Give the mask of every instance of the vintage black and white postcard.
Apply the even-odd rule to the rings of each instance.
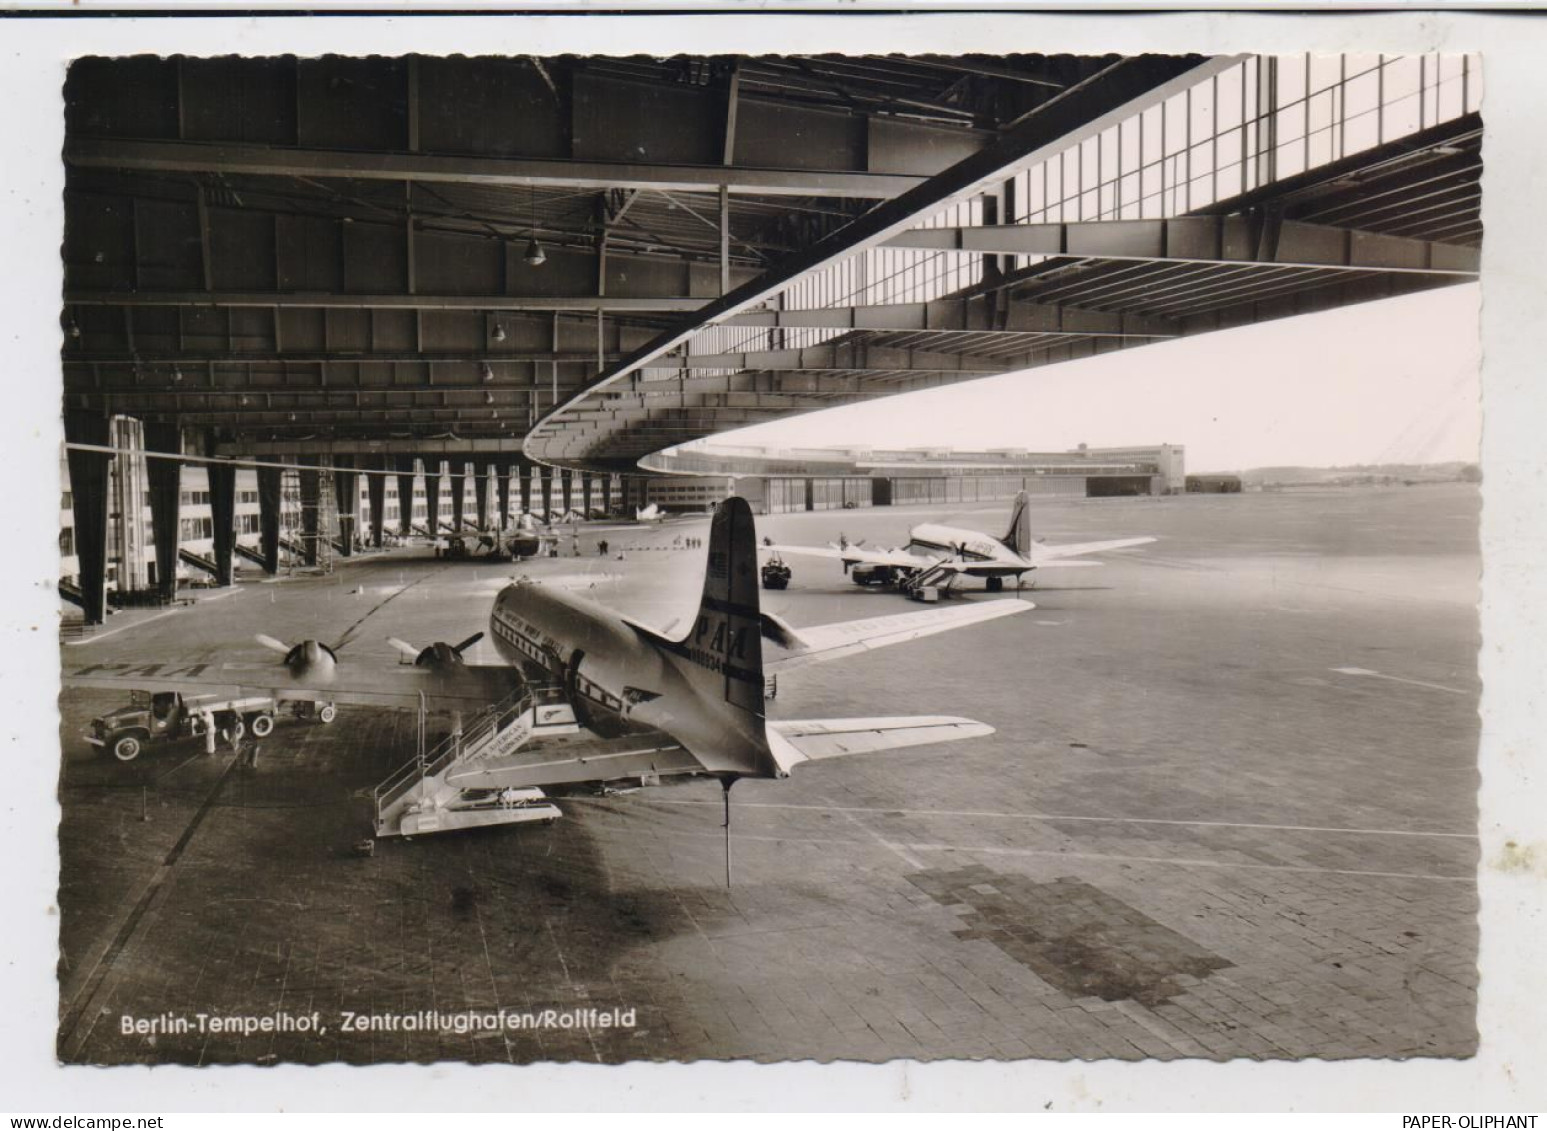
[[[48,61],[25,74],[42,133],[33,235],[55,260],[12,259],[33,351],[24,426],[54,445],[20,491],[59,499],[40,662],[31,699],[45,723],[27,772],[58,805],[39,837],[57,968],[24,973],[57,1009],[40,1055],[65,1082],[82,1066],[261,1067],[504,1064],[562,1082],[565,1066],[721,1062],[1028,1066],[1047,1074],[1034,1099],[1076,1108],[1071,1075],[1161,1060],[1179,1083],[1236,1060],[1272,1090],[1236,1102],[1288,1106],[1296,1081],[1366,1063],[1378,1104],[1408,1106],[1382,1072],[1504,1098],[1509,989],[1478,1003],[1543,881],[1539,842],[1517,808],[1541,775],[1489,757],[1486,737],[1530,734],[1511,714],[1530,662],[1498,651],[1534,501],[1508,444],[1540,400],[1495,321],[1486,387],[1482,325],[1513,301],[1493,262],[1543,240],[1508,171],[1541,171],[1521,126],[1495,134],[1522,68],[1484,19],[1086,18],[1002,11],[797,17],[649,15],[174,19],[22,24]],[[1489,890],[1515,923],[1487,935]]]

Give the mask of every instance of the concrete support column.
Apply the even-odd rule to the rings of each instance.
[[[538,478],[533,490],[537,496],[535,503],[542,508],[545,524],[554,509],[554,469],[550,467],[534,467],[531,474]]]
[[[498,510],[497,527],[500,531],[504,531],[507,527],[509,520],[510,484],[510,475],[515,473],[513,468],[501,461],[495,463],[494,468],[496,481]]]
[[[209,464],[207,468],[211,504],[213,552],[216,569],[216,584],[223,587],[233,585],[233,558],[236,538],[235,529],[236,467],[226,464]]]
[[[567,468],[559,469],[562,506],[563,510],[566,514],[572,510],[572,501],[573,471]]]
[[[440,532],[439,519],[440,510],[439,503],[439,493],[441,478],[441,460],[423,456],[427,508],[426,525],[432,537],[438,536]]]
[[[412,531],[413,494],[415,478],[414,456],[398,456],[395,463],[399,506],[399,535],[408,536]]]
[[[349,455],[334,455],[331,461],[335,467],[334,477],[335,501],[338,518],[338,529],[340,552],[345,557],[352,556],[358,524],[359,506],[358,473],[352,470],[354,457]]]
[[[260,548],[264,570],[271,575],[277,573],[279,562],[279,544],[281,524],[282,482],[283,471],[279,468],[264,466],[256,469],[260,514]]]
[[[462,532],[464,521],[464,506],[466,461],[458,458],[454,458],[448,463],[449,480],[452,508],[452,525],[455,532]]]
[[[582,473],[581,477],[582,493],[582,511],[588,519],[591,513],[593,478],[590,473]]]
[[[70,450],[67,454],[74,520],[74,539],[85,624],[102,625],[106,611],[106,581],[110,453]],[[65,429],[67,442],[106,446],[109,438],[109,423],[106,417],[83,412],[66,412]]]
[[[489,520],[488,507],[488,484],[489,462],[485,460],[474,460],[474,483],[476,508],[475,525],[480,530],[486,529]],[[497,522],[494,527],[498,527]]]
[[[613,476],[609,474],[600,477],[601,494],[600,503],[603,513],[610,514],[613,508],[612,500]]]
[[[317,457],[302,456],[299,461],[302,465],[299,476],[302,529],[302,556],[304,566],[316,566],[319,560],[319,539],[323,534],[321,516],[320,472],[316,469]]]
[[[377,549],[383,548],[385,527],[384,511],[387,480],[387,474],[372,474],[367,477],[367,492],[371,517],[370,544]],[[382,457],[375,461],[377,470],[384,473],[389,470],[387,457]]]
[[[521,508],[523,513],[529,513],[532,509],[532,476],[535,469],[527,460],[522,459],[517,461],[512,472],[519,477],[519,495]]]
[[[178,552],[180,529],[181,463],[177,460],[146,458],[146,471],[149,494],[156,568],[156,588],[162,596],[169,599],[176,595]],[[182,450],[181,430],[176,424],[160,423],[145,423],[144,427],[145,451],[180,454]]]

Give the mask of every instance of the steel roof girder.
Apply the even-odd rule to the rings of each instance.
[[[769,350],[730,354],[670,355],[644,366],[640,370],[741,369],[779,371],[824,370],[891,370],[920,368],[944,370],[998,372],[1003,365],[982,362],[973,355],[935,351],[915,351],[846,341],[801,349]]]
[[[269,308],[459,310],[502,312],[550,312],[667,314],[690,313],[701,308],[709,299],[687,296],[646,297],[581,295],[563,296],[476,294],[462,295],[408,293],[359,293],[311,291],[128,291],[75,289],[65,293],[65,305],[138,307],[143,306],[234,307]]]
[[[1122,220],[914,229],[891,238],[882,246],[937,251],[1095,259],[1306,266],[1345,270],[1369,269],[1472,274],[1478,271],[1481,259],[1476,249],[1418,239],[1289,220],[1273,221],[1256,211],[1241,214],[1144,220]]]
[[[1006,333],[1064,334],[1073,332],[1095,334],[1169,336],[1175,330],[1160,320],[1129,322],[1114,321],[1108,311],[1085,311],[1059,304],[1045,304],[1012,298],[1001,311],[988,295],[913,303],[776,311],[756,311],[726,319],[722,325],[863,330],[880,332],[955,333],[987,334]],[[668,368],[679,365],[682,354],[673,354],[649,362],[641,369]],[[687,355],[697,360],[710,355]]]
[[[256,145],[74,137],[65,140],[65,163],[82,168],[105,168],[158,173],[201,173],[527,187],[564,186],[601,191],[612,188],[661,189],[711,193],[725,186],[732,193],[889,199],[923,183],[927,177],[907,174],[805,169],[537,158],[478,157],[416,153],[377,152]]]

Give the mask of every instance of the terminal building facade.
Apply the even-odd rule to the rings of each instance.
[[[668,511],[705,510],[734,493],[746,498],[760,514],[923,503],[949,504],[1011,498],[1023,490],[1033,494],[1094,497],[1173,494],[1185,487],[1185,448],[1169,443],[1151,446],[1097,449],[1083,445],[1068,452],[1037,452],[1015,448],[973,452],[946,448],[908,449],[777,449],[761,447],[697,444],[647,458],[641,466],[672,475],[632,482],[629,496],[641,506],[651,502]]]

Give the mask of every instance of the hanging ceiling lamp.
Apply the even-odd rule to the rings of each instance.
[[[531,234],[523,256],[524,261],[529,265],[534,267],[542,265],[546,260],[546,255],[536,235],[537,223],[535,197],[535,186],[529,186],[531,213]]]

